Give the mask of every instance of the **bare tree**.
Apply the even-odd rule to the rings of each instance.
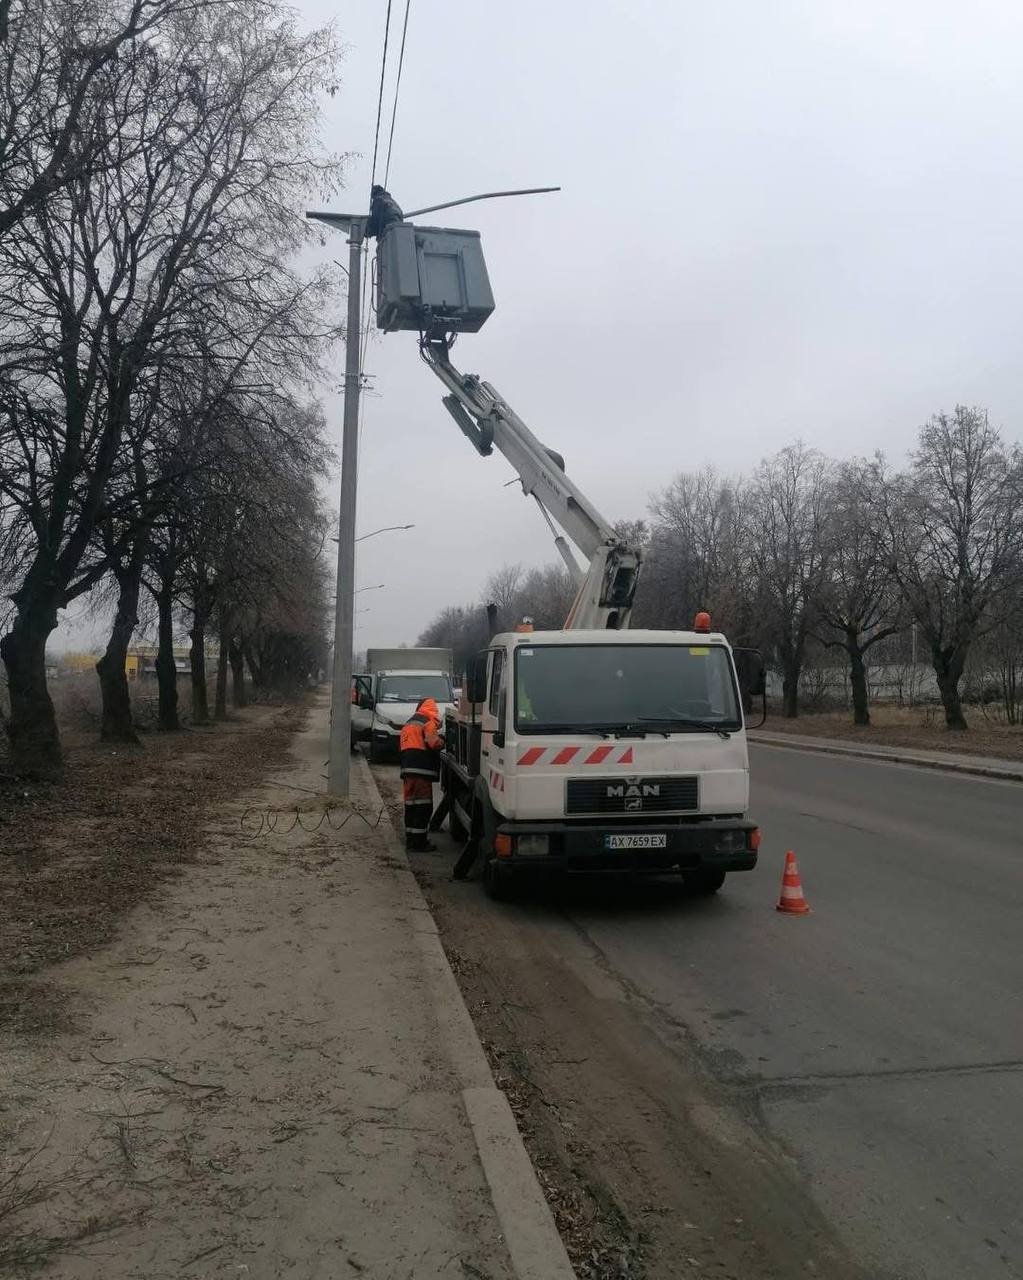
[[[448,648],[452,650],[454,671],[464,672],[472,655],[486,648],[489,639],[485,609],[482,605],[475,603],[461,606],[447,606],[425,627],[416,642],[423,646]]]
[[[980,645],[986,687],[989,679],[997,693],[999,709],[1008,724],[1017,725],[1023,722],[1023,591],[1013,600],[1007,601],[1007,608],[997,624]]]
[[[107,150],[109,121],[103,106],[105,95],[104,73],[142,37],[175,14],[187,17],[191,11],[210,6],[211,0],[63,0],[0,0],[0,241],[30,213],[71,183],[112,161]]]
[[[902,602],[897,589],[895,565],[883,517],[883,493],[887,482],[881,460],[857,460],[838,465],[828,487],[823,529],[826,569],[817,605],[823,645],[843,647],[848,656],[855,725],[870,725],[866,659],[868,650],[903,627]]]
[[[525,574],[513,603],[515,625],[525,617],[532,618],[535,629],[557,629],[563,627],[577,594],[578,586],[570,577],[566,568],[560,565],[551,565],[543,568],[533,569]]]
[[[233,289],[239,295],[279,253],[281,226],[298,223],[292,205],[302,188],[332,170],[312,153],[310,96],[333,77],[334,45],[322,32],[303,35],[262,7],[214,3],[167,16],[166,23],[134,41],[96,77],[103,86],[104,163],[74,176],[54,199],[35,205],[0,245],[0,278],[6,301],[0,320],[8,340],[0,374],[0,488],[19,511],[31,550],[14,597],[17,615],[0,645],[11,689],[10,741],[18,768],[53,772],[60,767],[59,738],[45,682],[44,646],[62,608],[95,585],[115,561],[117,545],[101,550],[95,534],[106,513],[112,483],[125,465],[126,428],[143,414],[147,372],[180,343],[182,322]]]
[[[746,640],[755,640],[757,623],[752,611],[750,573],[746,552],[741,482],[708,468],[694,473],[680,472],[664,491],[650,500],[651,527],[645,567],[641,578],[634,621],[640,625],[683,628],[691,626],[696,611],[709,610],[716,625]]]
[[[516,599],[521,586],[523,571],[522,565],[517,563],[504,565],[489,576],[484,588],[484,596],[487,602],[496,605],[498,625],[500,629],[513,626],[516,621]]]
[[[776,651],[783,678],[783,715],[789,719],[798,716],[799,681],[817,603],[821,597],[827,569],[827,546],[825,520],[829,463],[819,452],[798,443],[761,462],[744,494],[748,518],[748,553],[756,584],[758,607]]]
[[[997,624],[1023,584],[1023,461],[1018,447],[1007,448],[982,408],[959,405],[952,414],[937,414],[921,429],[910,472],[892,486],[886,512],[899,583],[929,648],[949,730],[967,729],[959,685],[972,644]]]

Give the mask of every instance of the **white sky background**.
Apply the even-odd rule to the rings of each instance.
[[[648,497],[681,468],[745,469],[798,437],[839,457],[882,448],[900,462],[925,418],[958,402],[983,403],[1010,438],[1019,438],[1023,204],[1023,6],[1016,0],[770,0],[412,0],[389,186],[406,210],[490,189],[561,184],[561,194],[469,205],[423,221],[480,229],[497,307],[483,331],[456,344],[455,364],[492,382],[545,443],[565,454],[568,471],[607,518],[644,516]],[[359,546],[358,585],[387,584],[359,596],[355,647],[412,642],[440,606],[474,599],[490,571],[511,560],[540,565],[558,558],[539,513],[514,485],[503,458],[479,459],[441,406],[441,386],[418,360],[415,334],[373,335],[366,360],[373,393],[364,398],[358,531],[415,521],[414,532],[383,534]],[[324,104],[328,143],[338,151],[357,151],[336,209],[367,208],[386,0],[295,0],[310,26],[333,21],[348,48],[340,94]],[[394,0],[378,173],[382,173],[404,3]],[[344,236],[330,231],[325,256],[347,260]],[[332,433],[340,441],[341,399],[327,396]]]

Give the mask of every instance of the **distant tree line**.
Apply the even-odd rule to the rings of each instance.
[[[966,729],[962,690],[969,663],[981,674],[979,696],[997,699],[1012,724],[1023,718],[1023,452],[1003,439],[982,408],[959,406],[952,413],[936,415],[922,428],[906,469],[892,472],[882,456],[836,461],[799,442],[767,458],[748,476],[726,476],[712,469],[679,473],[651,502],[646,519],[620,522],[620,536],[645,547],[645,563],[632,617],[633,627],[685,628],[702,608],[734,643],[761,647],[780,679],[783,715],[796,718],[809,671],[828,666],[829,654],[841,655],[847,670],[855,723],[870,724],[870,662],[877,652],[889,663],[903,660],[909,632],[932,668],[948,728]],[[485,602],[498,603],[502,626],[532,614],[538,627],[562,625],[573,595],[567,572],[552,568],[527,572],[515,565],[494,572],[479,603],[445,609],[425,630],[419,643],[450,645],[459,663],[487,641]]]
[[[310,390],[329,340],[332,282],[325,274],[302,274],[292,265],[306,237],[302,198],[337,185],[340,164],[317,143],[318,100],[336,88],[337,49],[330,31],[303,32],[291,12],[271,0],[11,0],[0,5],[0,581],[0,650],[7,676],[6,726],[14,769],[53,775],[61,770],[61,742],[46,682],[45,648],[63,610],[91,593],[106,593],[114,615],[99,669],[104,739],[135,740],[124,660],[146,596],[158,621],[159,724],[170,731],[179,725],[172,633],[181,618],[191,634],[193,717],[206,719],[205,639],[220,640],[214,713],[225,714],[230,681],[236,702],[244,700],[246,665],[255,684],[284,686],[324,663],[326,521],[315,493],[329,457],[322,413]]]

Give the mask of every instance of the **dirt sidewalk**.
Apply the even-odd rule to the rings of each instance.
[[[458,1071],[465,1006],[439,1000],[428,945],[433,926],[365,772],[354,804],[326,809],[318,796],[324,746],[322,705],[311,729],[298,736],[295,765],[250,796],[222,807],[208,827],[195,867],[136,908],[112,946],[49,971],[57,986],[88,1010],[77,1028],[46,1039],[11,1035],[1,1044],[0,1125],[5,1147],[0,1183],[0,1272],[74,1278],[263,1277],[490,1277],[565,1275],[555,1255],[548,1271],[528,1255],[545,1242],[515,1236],[501,1196],[517,1178],[524,1219],[543,1219],[493,1099],[501,1096]]]

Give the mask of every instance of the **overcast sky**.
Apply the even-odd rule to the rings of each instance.
[[[1010,437],[1020,433],[1021,237],[1023,230],[1023,4],[991,0],[737,0],[412,0],[389,186],[405,209],[496,188],[561,184],[561,194],[477,204],[435,216],[442,224],[479,228],[498,307],[482,332],[458,342],[455,363],[492,381],[540,438],[563,453],[570,473],[608,518],[643,516],[648,498],[682,468],[744,469],[798,437],[838,456],[883,449],[900,460],[927,416],[959,401],[984,403]],[[375,335],[367,352],[372,391],[363,401],[359,531],[414,521],[415,531],[381,535],[360,545],[358,586],[386,585],[360,594],[355,647],[412,641],[439,607],[476,598],[489,572],[507,561],[536,565],[557,560],[548,532],[502,458],[479,459],[440,405],[440,386],[418,359],[415,334]],[[386,0],[296,0],[310,26],[333,21],[347,46],[342,92],[325,107],[330,146],[355,154],[337,208],[367,208]],[[394,0],[382,143],[385,148],[404,3]],[[341,405],[332,394],[327,401],[332,431],[339,440]],[[345,257],[344,238],[331,232],[330,257]]]

